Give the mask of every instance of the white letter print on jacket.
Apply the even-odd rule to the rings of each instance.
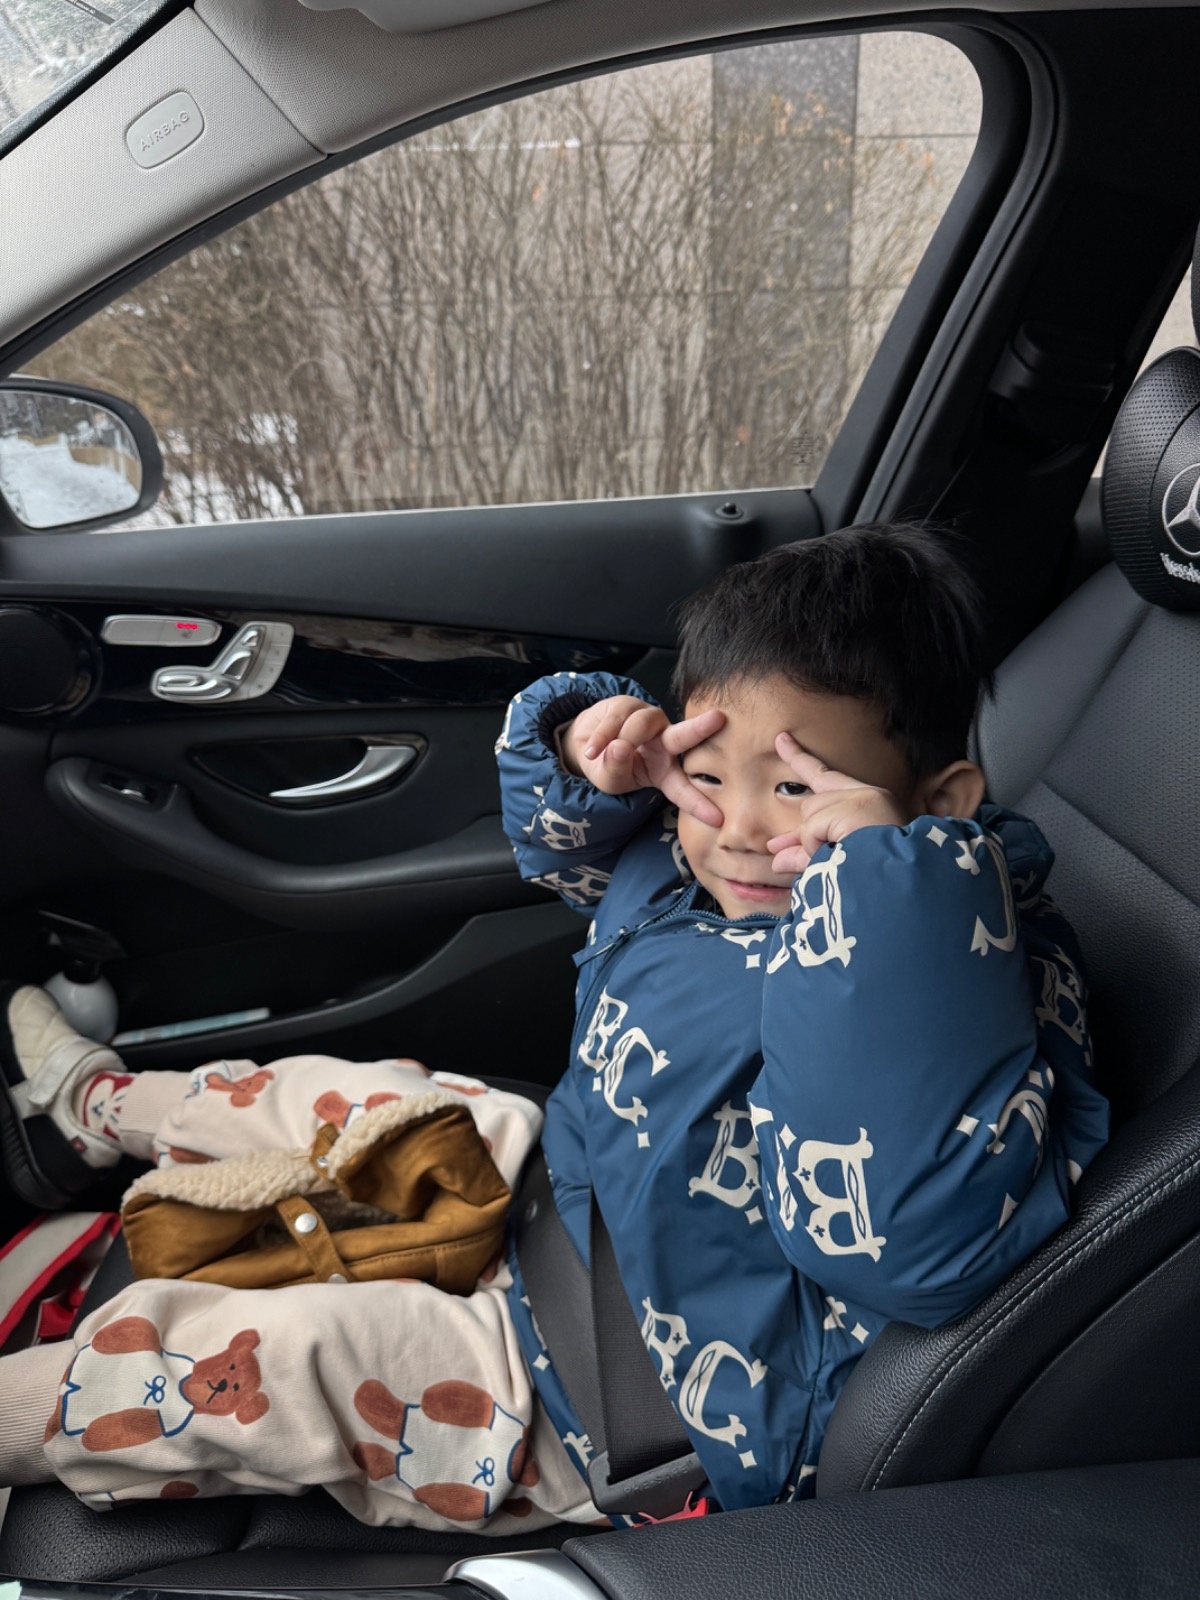
[[[596,1074],[592,1089],[603,1093],[606,1104],[615,1115],[636,1125],[648,1115],[644,1102],[634,1094],[626,1105],[618,1104],[617,1099],[626,1066],[633,1051],[640,1047],[649,1056],[651,1076],[655,1075],[671,1064],[665,1052],[655,1050],[641,1027],[630,1027],[609,1047],[628,1014],[628,1004],[602,991],[586,1035],[578,1050],[578,1058]],[[649,1148],[650,1134],[643,1130],[637,1133],[638,1148]]]
[[[553,851],[564,852],[582,848],[586,843],[586,832],[592,826],[588,818],[568,818],[544,804],[535,814],[534,819],[524,831],[533,834],[540,824],[542,832],[536,842]]]
[[[759,1359],[749,1360],[729,1342],[719,1339],[703,1345],[691,1363],[679,1389],[678,1406],[681,1417],[695,1431],[736,1448],[748,1430],[738,1414],[727,1412],[723,1423],[715,1424],[704,1418],[705,1406],[717,1370],[723,1361],[731,1360],[741,1367],[751,1388],[757,1387],[767,1376],[767,1366]],[[659,1356],[659,1375],[665,1391],[676,1386],[675,1357],[691,1343],[686,1322],[681,1315],[656,1311],[648,1298],[642,1301],[645,1313],[641,1331],[647,1350]],[[740,1464],[747,1470],[757,1464],[753,1450],[739,1452]],[[661,1324],[666,1330],[666,1337],[659,1337],[658,1329]]]
[[[827,861],[810,865],[792,889],[792,911],[795,918],[790,930],[791,942],[790,949],[786,928],[780,948],[768,966],[768,974],[776,973],[793,953],[801,966],[818,966],[835,958],[848,966],[856,939],[845,934],[842,921],[841,895],[837,869],[846,859],[844,846],[839,840]],[[819,897],[814,904],[809,898],[810,887],[818,886]]]
[[[675,1357],[690,1344],[686,1322],[681,1315],[656,1311],[649,1298],[645,1297],[642,1302],[644,1313],[641,1329],[642,1338],[648,1352],[657,1353],[659,1360],[659,1378],[665,1392],[676,1385],[675,1368]],[[666,1328],[665,1336],[660,1337],[658,1330],[660,1324]]]
[[[688,1180],[689,1199],[701,1194],[708,1195],[731,1207],[742,1210],[751,1224],[761,1221],[762,1213],[759,1207],[750,1205],[760,1191],[759,1165],[756,1139],[749,1110],[736,1109],[728,1099],[712,1116],[719,1126],[713,1147],[700,1176]],[[727,1168],[732,1165],[740,1171],[741,1180],[735,1187],[722,1182]],[[736,1142],[737,1129],[743,1124],[746,1138],[744,1143]]]
[[[724,1423],[715,1425],[705,1419],[704,1412],[710,1389],[717,1370],[723,1361],[733,1361],[743,1369],[751,1389],[757,1387],[767,1376],[767,1366],[760,1359],[749,1360],[731,1344],[723,1340],[713,1340],[700,1350],[689,1368],[680,1388],[679,1411],[684,1421],[696,1431],[737,1449],[739,1441],[747,1435],[747,1427],[736,1413],[727,1412]],[[753,1450],[739,1451],[739,1462],[747,1470],[757,1464]]]
[[[981,844],[985,847],[995,869],[1002,893],[1005,917],[1004,933],[994,934],[986,926],[980,916],[976,917],[970,950],[985,957],[991,947],[1004,952],[1011,952],[1017,944],[1017,923],[1011,883],[1002,844],[993,836],[989,834],[973,838],[970,842],[976,851]]]
[[[864,1128],[860,1128],[859,1139],[853,1144],[836,1144],[807,1139],[798,1146],[795,1173],[804,1194],[813,1207],[805,1230],[823,1253],[830,1255],[865,1253],[877,1262],[887,1238],[874,1235],[869,1213],[863,1164],[874,1153]],[[831,1195],[822,1189],[817,1180],[817,1168],[821,1162],[835,1162],[841,1167],[843,1191],[841,1195]],[[846,1219],[835,1230],[839,1218]]]

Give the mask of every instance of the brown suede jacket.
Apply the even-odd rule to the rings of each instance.
[[[433,1088],[370,1109],[343,1132],[330,1122],[321,1127],[310,1150],[278,1150],[150,1171],[137,1179],[126,1194],[122,1214],[131,1261],[138,1278],[180,1278],[246,1289],[324,1282],[418,1279],[453,1293],[468,1294],[501,1247],[510,1193],[461,1097]]]

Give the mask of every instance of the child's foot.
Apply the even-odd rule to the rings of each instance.
[[[87,1187],[96,1169],[112,1166],[122,1153],[116,1135],[116,1112],[131,1078],[112,1049],[82,1036],[71,1027],[52,996],[39,987],[24,986],[0,992],[0,1137],[4,1173],[11,1187],[24,1201],[43,1209],[64,1209],[73,1204],[74,1196]]]

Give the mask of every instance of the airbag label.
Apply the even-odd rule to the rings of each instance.
[[[180,153],[198,138],[204,127],[203,117],[191,95],[185,91],[177,91],[159,102],[135,120],[126,132],[126,143],[135,160],[144,168],[155,167]]]

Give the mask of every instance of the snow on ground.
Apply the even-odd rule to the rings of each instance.
[[[53,443],[38,445],[15,436],[0,437],[0,489],[17,517],[30,528],[46,528],[74,523],[127,510],[136,500],[136,492],[124,474],[108,466],[78,462],[71,454],[65,436],[60,434]]]

